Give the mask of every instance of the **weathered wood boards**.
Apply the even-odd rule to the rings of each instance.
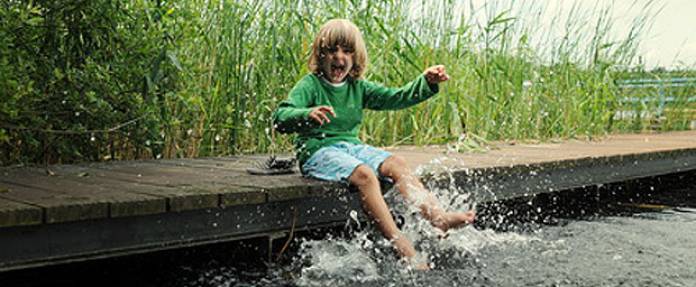
[[[229,165],[230,161],[223,159],[204,159],[198,160],[159,162],[155,161],[104,163],[81,166],[66,165],[43,168],[19,168],[3,170],[0,184],[4,192],[0,193],[0,198],[14,202],[32,205],[43,210],[44,223],[52,223],[101,218],[131,216],[247,204],[255,204],[301,198],[327,191],[333,185],[305,179],[296,175],[286,175],[263,177],[249,175],[243,171],[244,166],[238,164]]]
[[[306,179],[297,174],[270,176],[248,175],[244,170],[266,155],[238,157],[117,162],[43,167],[0,168],[0,271],[5,270],[150,251],[224,241],[328,224],[345,224],[350,210],[360,210],[356,193],[347,192],[346,186]],[[433,186],[442,186],[473,194],[472,198],[481,201],[493,200],[691,170],[696,169],[696,131],[660,134],[613,136],[605,140],[589,142],[575,141],[539,144],[499,144],[487,153],[448,153],[444,147],[398,147],[390,149],[393,153],[406,157],[414,170],[420,168],[423,176]]]
[[[0,199],[0,227],[33,225],[42,223],[42,211],[40,207],[30,205],[5,199]],[[6,191],[0,191],[1,193]]]

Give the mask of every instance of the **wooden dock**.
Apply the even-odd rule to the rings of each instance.
[[[45,167],[0,168],[0,271],[146,252],[256,237],[279,238],[295,230],[345,224],[350,210],[361,210],[356,193],[348,191],[345,185],[305,179],[297,174],[269,176],[255,176],[245,173],[247,168],[267,155],[217,158],[113,162],[78,165],[60,165]],[[387,149],[408,159],[414,170],[421,170],[422,177],[432,186],[446,187],[455,192],[471,192],[477,201],[488,201],[686,171],[696,169],[696,131],[656,134],[616,135],[595,141],[568,141],[556,143],[528,144],[496,143],[488,152],[460,153],[444,146],[412,147],[403,146]]]

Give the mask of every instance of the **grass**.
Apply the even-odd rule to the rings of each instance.
[[[431,1],[345,0],[299,1],[197,0],[158,2],[165,15],[149,13],[155,4],[132,0],[123,5],[133,10],[144,9],[130,17],[148,17],[150,25],[160,25],[167,32],[161,38],[169,44],[161,55],[174,65],[163,71],[170,87],[159,95],[156,102],[143,102],[157,111],[149,117],[158,124],[145,127],[147,131],[116,139],[122,147],[113,157],[123,159],[137,157],[183,157],[291,151],[291,137],[275,135],[270,122],[272,112],[297,81],[308,72],[306,62],[313,38],[320,25],[330,18],[348,18],[360,27],[367,42],[370,61],[367,79],[390,86],[399,86],[413,79],[427,67],[436,64],[445,64],[452,79],[442,85],[440,95],[416,107],[396,112],[367,112],[360,135],[367,143],[377,145],[445,143],[468,137],[479,142],[503,139],[523,139],[590,138],[616,132],[638,132],[651,128],[651,118],[616,120],[613,115],[619,110],[636,108],[621,105],[617,99],[624,97],[614,81],[621,78],[655,76],[641,67],[636,51],[658,7],[653,2],[633,8],[641,11],[627,31],[618,38],[613,32],[612,7],[598,7],[591,11],[582,10],[578,2],[563,11],[547,11],[546,2],[530,1],[489,1],[481,8],[472,7],[465,1]],[[693,105],[683,100],[696,93],[692,87],[675,91],[679,99],[669,108],[660,130],[688,129]],[[555,14],[552,27],[536,15]],[[138,87],[142,79],[135,76],[133,86]]]
[[[512,139],[589,138],[608,133],[641,131],[649,127],[649,118],[620,124],[613,119],[620,93],[614,81],[631,73],[624,68],[637,64],[636,52],[641,34],[648,28],[653,6],[638,7],[643,11],[623,38],[612,38],[612,7],[599,7],[591,12],[582,12],[578,3],[554,20],[566,31],[558,38],[551,38],[541,22],[525,21],[521,14],[533,15],[547,12],[540,3],[528,2],[509,7],[498,1],[489,1],[481,10],[475,11],[451,1],[411,1],[410,5],[386,1],[321,1],[299,4],[293,1],[275,1],[263,4],[253,1],[187,1],[178,8],[193,15],[185,20],[194,22],[185,34],[178,52],[186,63],[184,86],[178,96],[195,105],[173,114],[191,114],[192,122],[179,128],[197,136],[188,137],[183,133],[174,141],[188,144],[186,156],[290,150],[290,137],[274,135],[270,126],[270,114],[296,81],[307,72],[306,60],[314,33],[324,21],[336,17],[351,18],[361,29],[366,39],[371,63],[367,79],[396,87],[415,78],[425,67],[436,64],[445,64],[453,79],[441,86],[441,95],[417,107],[397,112],[368,112],[361,135],[362,140],[378,145],[442,143],[455,140],[465,133],[487,140]],[[687,125],[683,112],[672,112],[663,129],[684,129]],[[417,13],[408,12],[420,6],[430,7]],[[681,111],[684,104],[678,104],[674,110]]]

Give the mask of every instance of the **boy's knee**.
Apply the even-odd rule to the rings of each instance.
[[[380,169],[380,173],[385,176],[393,178],[394,177],[403,175],[404,173],[408,173],[408,165],[406,161],[402,156],[396,155],[392,155],[385,160]]]
[[[378,178],[372,170],[367,166],[361,164],[355,169],[349,178],[349,182],[359,187],[371,184],[379,184]]]

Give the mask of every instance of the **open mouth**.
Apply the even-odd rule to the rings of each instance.
[[[339,64],[332,64],[331,67],[331,76],[334,77],[338,77],[342,76],[345,71],[345,65]]]

